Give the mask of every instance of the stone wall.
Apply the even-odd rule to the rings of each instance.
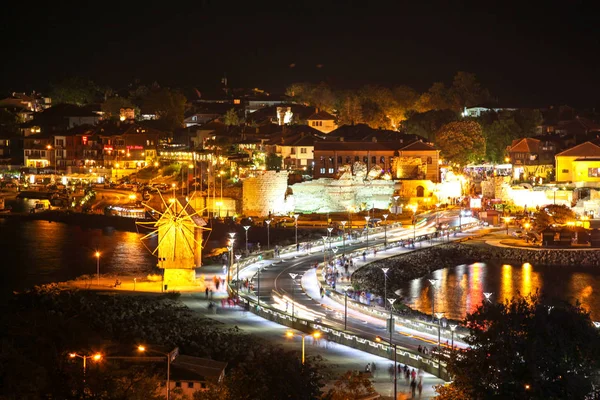
[[[245,216],[266,216],[270,213],[274,215],[286,215],[293,211],[293,202],[291,196],[286,196],[288,185],[288,173],[285,171],[278,172],[274,171],[267,171],[263,174],[255,177],[245,179],[243,183],[242,211]]]
[[[390,206],[396,182],[389,180],[371,180],[343,179],[337,180],[329,178],[322,178],[316,180],[294,184],[291,188],[294,200],[295,212],[306,213],[346,212],[349,206],[358,209],[362,206],[385,209]]]

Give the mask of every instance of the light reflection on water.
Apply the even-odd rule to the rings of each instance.
[[[113,272],[137,272],[141,274],[150,272],[156,264],[156,258],[152,257],[140,241],[137,233],[95,229],[86,229],[76,226],[59,223],[52,223],[45,221],[24,221],[0,219],[0,270],[3,276],[0,287],[3,290],[17,290],[39,284],[72,279],[82,274],[96,274],[96,259],[94,255],[96,250],[100,252],[100,273]]]
[[[432,296],[435,292],[435,312],[444,312],[445,317],[453,319],[462,319],[466,314],[474,311],[485,299],[484,292],[492,292],[492,301],[496,302],[511,298],[518,293],[525,295],[534,294],[538,289],[545,303],[551,304],[561,301],[568,301],[574,304],[578,299],[586,310],[590,311],[594,320],[600,320],[600,297],[596,293],[600,293],[600,273],[599,269],[574,266],[550,266],[525,264],[513,265],[497,263],[476,263],[469,265],[460,265],[456,267],[438,270],[425,277],[407,282],[400,287],[404,302],[413,308],[431,315],[432,309]],[[438,279],[435,289],[427,279]]]

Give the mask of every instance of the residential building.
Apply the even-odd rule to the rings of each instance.
[[[276,154],[282,157],[283,167],[287,169],[300,170],[311,170],[314,163],[314,146],[315,142],[323,140],[319,131],[309,126],[303,125],[297,125],[289,127],[285,127],[284,130],[271,136],[271,140],[266,144],[267,152]]]
[[[556,182],[584,182],[589,183],[596,182],[600,182],[600,146],[594,143],[588,141],[568,149],[560,153],[556,154],[555,158],[556,162]]]
[[[158,158],[157,151],[160,138],[165,135],[158,130],[140,125],[135,123],[123,123],[115,126],[107,126],[99,130],[98,134],[103,147],[103,161],[104,167],[108,167],[120,169],[132,169],[141,168],[152,163]]]
[[[76,126],[85,125],[95,125],[101,120],[101,116],[87,107],[81,107],[69,104],[60,104],[35,114],[32,120],[21,125],[25,136],[38,133],[49,134],[56,132],[63,132]]]
[[[324,111],[318,111],[307,118],[307,125],[323,133],[329,133],[334,130],[338,128],[337,124],[335,123],[336,119],[334,116]]]
[[[194,113],[184,118],[184,124],[186,128],[196,125],[202,125],[207,123],[221,116],[221,114],[209,113]]]
[[[383,142],[375,141],[367,142],[324,141],[315,143],[315,153],[314,178],[335,177],[338,173],[340,167],[360,162],[364,164],[368,170],[374,167],[379,167],[385,172],[399,179],[411,179],[430,180],[434,182],[439,182],[439,151],[429,144],[417,140],[407,144],[399,141],[389,141]]]
[[[517,180],[523,180],[530,179],[530,177],[547,178],[549,173],[554,169],[554,157],[557,152],[557,145],[555,141],[551,140],[541,140],[533,138],[523,138],[513,140],[512,144],[506,148],[509,155],[509,161],[513,167],[513,177]]]
[[[24,166],[34,168],[45,168],[54,165],[53,150],[52,152],[53,136],[41,134],[36,134],[24,138],[23,150],[24,154]]]
[[[513,140],[512,144],[506,149],[509,155],[510,161],[513,165],[532,165],[553,164],[555,155],[557,150],[556,145],[553,141],[543,141],[532,138],[523,138]]]
[[[178,389],[182,391],[182,395],[192,398],[195,391],[207,390],[207,383],[219,384],[223,381],[225,374],[225,370],[227,363],[202,358],[183,355],[178,355],[176,359],[171,363],[170,390]]]

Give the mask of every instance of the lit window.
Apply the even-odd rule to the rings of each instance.
[[[334,172],[334,168],[329,168],[328,171],[329,174],[333,174]]]
[[[320,168],[320,172],[321,174],[325,174],[325,168]]]

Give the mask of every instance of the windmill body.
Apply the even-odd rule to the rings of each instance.
[[[158,260],[157,266],[164,270],[164,284],[174,286],[195,284],[195,268],[201,267],[201,254],[203,239],[202,234],[207,224],[185,198],[173,197],[167,202],[163,201],[164,212],[157,211],[146,205],[157,217],[156,221],[139,223],[147,224],[147,228],[154,230],[143,237],[142,241],[155,237],[159,238],[155,250],[150,249],[153,255],[157,256]]]

